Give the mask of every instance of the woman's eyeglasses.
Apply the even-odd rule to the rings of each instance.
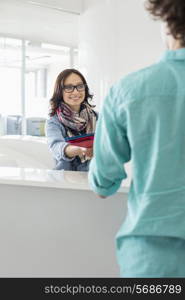
[[[79,84],[77,85],[65,85],[64,84],[63,89],[66,93],[70,93],[73,92],[75,88],[80,92],[85,90],[86,84]]]

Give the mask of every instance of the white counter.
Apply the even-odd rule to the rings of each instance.
[[[47,187],[54,188],[66,189],[77,190],[90,190],[88,182],[88,177],[87,172],[62,171],[58,171],[42,169],[25,168],[7,167],[0,167],[0,184],[18,185],[23,186]],[[118,191],[121,192],[127,193],[129,186],[129,179],[123,181],[122,186]]]
[[[106,199],[101,199],[90,190],[87,179],[87,173],[83,172],[56,171],[36,169],[12,168],[0,167],[0,239],[1,243],[0,256],[0,277],[119,277],[119,269],[116,261],[115,244],[115,236],[121,225],[125,217],[127,210],[127,192],[128,188],[121,188],[119,193]]]

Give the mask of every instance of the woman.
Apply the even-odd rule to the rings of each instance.
[[[46,123],[46,132],[49,148],[53,155],[56,164],[54,169],[58,170],[88,171],[89,166],[89,162],[93,154],[93,148],[89,148],[81,147],[69,144],[66,140],[67,138],[84,134],[90,134],[95,132],[97,117],[97,113],[93,110],[93,106],[87,101],[93,97],[89,92],[89,89],[86,81],[83,75],[77,69],[66,69],[57,76],[53,95],[50,101],[51,108],[50,113],[50,117]]]
[[[127,216],[116,237],[117,253],[118,262],[120,266],[120,273],[122,277],[185,277],[185,129],[185,4],[185,0],[147,0],[147,7],[151,14],[159,18],[164,22],[163,31],[165,38],[165,42],[168,48],[158,62],[148,67],[128,75],[112,87],[102,108],[98,123],[94,150],[95,154],[90,166],[89,179],[92,187],[95,192],[103,197],[110,196],[117,192],[123,179],[127,176],[122,165],[132,159],[133,177],[128,199],[128,211]]]

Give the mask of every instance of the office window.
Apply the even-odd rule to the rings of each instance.
[[[69,47],[65,47],[60,45],[54,45],[47,43],[28,41],[24,41],[7,37],[0,37],[0,78],[1,82],[0,89],[0,134],[19,134],[43,135],[43,131],[35,130],[35,134],[33,128],[29,129],[33,121],[34,124],[41,122],[46,119],[48,115],[49,101],[52,95],[55,81],[58,74],[65,68],[74,67],[78,68],[78,53],[76,49],[71,51]],[[9,119],[9,123],[14,125],[9,126],[9,132],[7,128],[7,119]],[[2,118],[4,123],[4,130],[2,130]],[[73,67],[71,64],[73,61]]]
[[[10,114],[21,115],[21,87],[20,89],[21,83],[21,40],[16,39],[12,39],[4,37],[0,37],[0,114]]]
[[[58,74],[64,69],[70,67],[70,51],[69,47],[64,47],[59,45],[55,45],[43,43],[33,43],[29,42],[26,48],[26,112],[26,117],[39,117],[46,118],[48,114],[48,110],[49,100],[51,98],[54,86],[54,83]]]

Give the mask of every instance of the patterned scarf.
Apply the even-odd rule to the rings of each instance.
[[[70,137],[74,136],[78,134],[80,135],[82,131],[86,133],[86,134],[95,132],[96,122],[96,116],[92,108],[86,103],[82,103],[80,112],[78,113],[72,110],[67,104],[62,102],[57,111],[56,110],[59,121],[67,127],[67,136]],[[82,162],[83,162],[89,159],[88,158],[80,157]],[[75,135],[74,132],[78,132]]]

